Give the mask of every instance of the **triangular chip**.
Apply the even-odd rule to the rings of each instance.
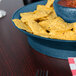
[[[18,28],[25,30],[28,32],[32,33],[32,31],[30,27],[22,22],[22,21],[18,19],[14,19],[12,20]]]

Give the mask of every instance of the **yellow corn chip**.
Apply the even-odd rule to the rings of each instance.
[[[53,6],[53,4],[54,0],[48,0],[47,4],[45,6],[49,8],[52,6]]]
[[[68,24],[64,22],[64,20],[59,17],[58,17],[55,19],[49,20],[51,19],[44,21],[40,22],[39,24],[43,27],[50,30],[65,31],[66,29],[66,25]]]
[[[30,20],[28,22],[29,27],[30,27],[34,34],[38,35],[39,34],[43,34],[47,35],[47,33],[36,21]]]
[[[73,26],[73,31],[76,32],[76,22],[75,22],[73,23],[72,23],[74,27]]]
[[[30,27],[22,22],[22,21],[18,19],[14,19],[12,20],[18,28],[25,30],[28,32],[32,33],[32,31]]]
[[[49,37],[55,39],[60,39],[64,40],[65,38],[64,32],[54,31],[56,30],[50,30],[50,33],[48,33],[52,36]]]
[[[28,12],[24,13],[20,13],[21,18],[22,17],[26,17],[31,16],[35,13],[31,12]]]
[[[35,20],[43,18],[48,16],[53,10],[53,8],[46,8],[45,6],[41,5],[39,5],[38,8],[38,10],[35,10],[33,14],[32,12],[26,13],[21,13],[20,16],[22,17],[21,20],[23,22],[27,22],[28,19]]]
[[[65,35],[65,39],[68,40],[76,40],[76,32],[71,31],[67,31],[63,34]]]

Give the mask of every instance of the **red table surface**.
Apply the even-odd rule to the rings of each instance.
[[[3,0],[0,4],[0,9],[6,10],[7,12],[7,16],[1,19],[0,20],[0,76],[35,76],[37,69],[48,70],[49,72],[49,76],[72,76],[70,68],[68,62],[68,60],[58,59],[51,57],[49,57],[45,55],[41,54],[34,50],[30,47],[27,41],[27,38],[25,34],[21,32],[13,26],[12,22],[11,21],[11,17],[14,11],[19,8],[23,6],[23,4],[22,0]]]

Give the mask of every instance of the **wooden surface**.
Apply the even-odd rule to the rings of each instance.
[[[68,61],[66,60],[58,59],[46,56],[37,52],[30,47],[27,41],[27,38],[25,34],[21,32],[13,26],[13,25],[11,21],[11,17],[14,11],[22,6],[23,6],[23,4],[22,0],[3,0],[1,4],[0,2],[0,9],[6,10],[7,12],[7,16],[1,19],[0,20],[0,76],[35,76],[37,69],[41,69],[45,70],[44,69],[49,71],[49,76],[72,76],[69,66]]]

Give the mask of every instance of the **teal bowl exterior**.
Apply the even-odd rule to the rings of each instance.
[[[17,26],[13,23],[14,26],[18,29],[27,35],[28,39],[28,41],[31,47],[35,49],[37,51],[48,56],[59,58],[63,59],[67,59],[69,57],[76,57],[76,41],[61,40],[55,39],[51,39],[38,36],[34,35],[23,30],[18,28],[19,27],[16,27]],[[28,12],[33,11],[35,10],[37,5],[39,4],[43,4],[41,5],[46,4],[46,1],[41,1],[39,2],[35,2],[37,3],[30,4],[19,9],[14,13],[12,19],[20,19],[20,13],[24,12]]]
[[[55,0],[53,4],[55,11],[57,15],[58,16],[59,16],[65,20],[63,21],[65,21],[69,23],[76,22],[76,8],[71,8],[62,6],[58,4],[58,1],[61,1],[59,0]]]

